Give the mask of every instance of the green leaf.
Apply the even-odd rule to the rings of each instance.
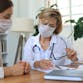
[[[35,36],[39,33],[38,29],[38,25],[35,25],[34,27],[35,31],[33,35],[34,36]]]
[[[79,27],[83,28],[83,17],[82,17],[80,18],[79,18],[77,22],[79,26]]]
[[[57,9],[58,7],[59,6],[55,3],[56,4],[53,4],[49,7],[51,8],[55,6]]]
[[[69,22],[72,23],[76,23],[75,20],[71,19],[72,20],[66,20],[65,23]]]

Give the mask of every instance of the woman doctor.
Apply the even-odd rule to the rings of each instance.
[[[63,38],[58,35],[61,32],[62,28],[62,21],[60,12],[58,10],[51,8],[47,8],[43,10],[38,14],[39,20],[39,24],[38,28],[39,30],[39,34],[37,36],[33,36],[28,39],[26,44],[24,48],[24,52],[23,61],[29,62],[32,68],[48,69],[52,68],[53,66],[60,65],[70,64],[78,61],[78,59],[75,51],[72,49],[71,48],[67,41]]]

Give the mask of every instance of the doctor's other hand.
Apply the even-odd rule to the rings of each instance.
[[[68,56],[68,58],[72,60],[73,62],[77,62],[78,60],[76,51],[69,48],[66,48],[66,52]]]
[[[53,68],[53,65],[51,61],[49,60],[48,60],[42,59],[44,60],[37,61],[34,63],[34,67],[37,68],[43,69],[47,70]]]

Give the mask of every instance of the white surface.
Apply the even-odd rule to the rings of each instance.
[[[75,81],[83,81],[83,79],[79,77],[66,77],[64,76],[65,77],[60,76],[62,77],[58,76],[52,76],[54,77],[50,76],[44,76],[44,79],[48,79],[55,80],[62,80]]]
[[[83,71],[83,65],[81,65],[75,70],[79,70]]]
[[[4,78],[4,72],[3,67],[0,67],[0,79]]]
[[[63,70],[53,70],[53,71],[44,75],[44,79],[53,80],[62,80],[75,81],[83,81],[83,75],[80,74],[83,73],[83,71],[75,70],[65,70],[67,71]]]
[[[33,20],[32,19],[24,18],[15,18],[13,19],[12,20],[12,24],[11,31],[20,32],[33,32],[34,31],[34,27]]]
[[[34,70],[36,70],[47,73],[51,72],[53,70],[72,70],[76,68],[65,67],[63,66],[58,66],[62,69],[57,68],[59,67],[50,68],[49,70],[45,70],[38,68],[34,68]]]

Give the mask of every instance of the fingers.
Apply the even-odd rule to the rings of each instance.
[[[69,56],[70,58],[71,56],[72,55],[76,55],[76,51],[68,48],[67,47],[66,51]]]
[[[52,68],[53,66],[52,62],[49,60],[41,60],[40,63],[40,68],[43,69],[47,70],[48,69]]]
[[[73,61],[77,61],[78,59],[76,53],[76,51],[68,48],[66,50],[69,60],[70,59]]]
[[[26,62],[22,61],[21,61],[16,64],[20,65],[21,68],[22,66],[23,74],[25,74],[29,73],[31,68],[30,69],[30,64]]]
[[[25,74],[29,73],[31,68],[29,63],[26,63],[24,72]]]
[[[14,76],[23,75],[24,71],[24,66],[22,64],[18,63],[10,67],[11,76]]]

